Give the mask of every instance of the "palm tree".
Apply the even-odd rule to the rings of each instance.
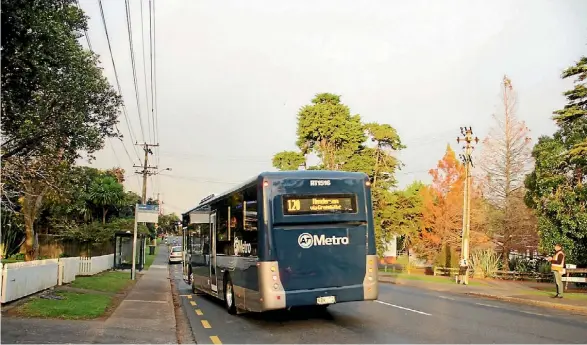
[[[89,192],[90,200],[96,205],[102,208],[102,218],[103,224],[105,224],[107,213],[110,207],[120,205],[125,196],[123,186],[115,180],[117,179],[110,176],[100,176],[92,182]]]

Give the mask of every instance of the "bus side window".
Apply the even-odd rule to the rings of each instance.
[[[257,191],[256,186],[252,186],[254,187],[249,188],[244,191],[244,214],[243,239],[251,245],[251,253],[246,256],[257,256],[258,240],[257,200]]]

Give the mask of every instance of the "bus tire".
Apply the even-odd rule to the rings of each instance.
[[[233,284],[231,280],[229,275],[226,276],[226,277],[224,289],[224,296],[225,306],[229,314],[235,315],[237,312],[235,297],[234,289]]]

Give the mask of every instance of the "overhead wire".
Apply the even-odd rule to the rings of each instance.
[[[140,94],[138,88],[138,82],[136,70],[136,61],[134,53],[134,47],[132,35],[132,22],[131,18],[130,5],[128,0],[125,0],[126,19],[127,25],[127,29],[129,41],[129,48],[131,57],[131,61],[133,76],[133,80],[135,92],[135,97],[137,105],[137,108],[143,141],[147,140],[146,139],[143,124],[141,112],[140,101]]]
[[[149,107],[149,100],[148,83],[146,71],[146,66],[147,64],[145,52],[144,26],[143,7],[143,0],[140,0],[140,7],[141,29],[141,41],[143,65],[143,77],[145,89],[145,94],[147,105],[147,110]],[[150,118],[147,114],[148,130],[148,134],[149,140],[152,144],[151,129],[151,123]],[[153,124],[153,133],[154,131],[154,122]],[[152,91],[151,93],[151,99],[152,97]],[[152,84],[152,77],[151,82]]]
[[[129,119],[128,112],[122,95],[122,91],[115,62],[108,30],[103,7],[102,0],[99,0],[99,4],[101,16],[102,21],[106,37],[110,55],[116,82],[119,95],[122,99],[122,108],[127,127],[131,141],[131,143],[136,142],[136,136],[133,129],[131,121]],[[132,163],[132,159],[126,147],[122,138],[119,138],[123,145],[125,151]],[[134,151],[137,157],[140,162],[140,156],[134,145],[132,145]],[[117,124],[115,127],[120,134]]]

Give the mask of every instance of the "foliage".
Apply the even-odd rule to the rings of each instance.
[[[273,157],[272,162],[273,166],[283,171],[292,170],[298,170],[299,167],[305,163],[305,158],[303,154],[299,152],[291,151],[284,151],[278,153]]]
[[[463,213],[463,203],[465,172],[463,164],[458,161],[454,151],[447,145],[446,153],[438,163],[438,168],[429,170],[433,180],[431,186],[422,189],[423,204],[422,227],[416,240],[416,247],[420,256],[428,260],[433,260],[442,249],[442,247],[447,245],[451,248],[460,248],[461,244]],[[487,241],[485,234],[486,229],[483,203],[477,190],[473,188],[471,199],[471,211],[470,244],[474,247]]]
[[[73,0],[2,0],[2,48],[1,65],[2,73],[1,90],[2,144],[2,160],[15,156],[26,157],[54,153],[57,149],[66,158],[77,158],[80,151],[94,152],[102,148],[105,136],[115,136],[114,131],[121,99],[113,90],[97,65],[98,58],[83,48],[78,40],[80,31],[87,28],[87,20]]]
[[[180,220],[179,216],[174,213],[166,215],[159,215],[158,225],[159,227],[159,232],[164,233],[175,233],[176,231],[176,225],[179,220],[180,222]]]
[[[532,161],[529,131],[525,123],[517,118],[517,98],[510,79],[504,75],[501,87],[501,102],[502,110],[499,116],[493,115],[495,125],[491,128],[488,136],[484,141],[481,163],[481,168],[485,174],[483,182],[483,194],[488,203],[494,208],[491,215],[492,233],[495,242],[501,249],[504,266],[508,265],[509,253],[513,250],[525,250],[529,247],[536,247],[538,243],[536,219],[530,209],[524,204],[523,199],[524,194],[523,185],[524,178],[531,168]]]
[[[340,96],[328,93],[322,93],[315,96],[310,105],[305,106],[298,112],[297,137],[297,142],[300,152],[286,151],[278,153],[273,157],[273,166],[281,170],[297,170],[299,166],[305,162],[305,155],[311,153],[317,154],[321,161],[319,165],[307,167],[308,170],[340,170],[366,173],[372,181],[372,192],[377,248],[379,253],[385,250],[385,245],[394,233],[398,231],[395,227],[400,216],[396,214],[398,209],[394,205],[398,198],[392,195],[390,188],[395,186],[396,182],[394,174],[401,164],[392,154],[404,148],[396,131],[392,126],[385,124],[369,123],[363,124],[359,115],[351,115],[350,109],[340,101]]]
[[[473,267],[475,273],[483,276],[481,277],[493,277],[495,273],[499,267],[500,257],[493,249],[489,248],[488,249],[476,250],[471,253],[471,263]]]
[[[526,179],[525,184],[528,191],[526,195],[526,203],[537,211],[541,251],[550,252],[555,242],[561,242],[567,254],[567,262],[579,265],[587,265],[587,189],[585,185],[587,178],[587,155],[581,151],[587,140],[587,96],[585,80],[587,79],[587,57],[582,57],[575,65],[565,70],[562,75],[563,78],[577,77],[574,89],[563,93],[567,98],[567,104],[563,109],[555,111],[554,116],[558,129],[552,137],[544,136],[539,139],[532,152],[535,162],[535,169]]]
[[[341,170],[342,167],[357,150],[357,149],[366,139],[359,115],[351,115],[349,108],[340,102],[340,96],[328,93],[316,94],[311,104],[303,107],[298,114],[297,137],[298,135],[297,145],[303,154],[315,152],[321,160],[326,170]]]
[[[422,226],[423,204],[422,191],[425,187],[425,185],[417,181],[408,186],[405,190],[399,190],[389,193],[389,203],[382,215],[383,221],[387,229],[393,229],[394,233],[401,237],[400,241],[401,245],[397,250],[407,250],[408,254],[414,240]]]
[[[108,223],[104,224],[97,222],[93,222],[86,224],[80,224],[70,221],[64,220],[59,224],[55,224],[57,232],[62,238],[82,242],[97,243],[101,243],[112,240],[114,238],[114,234],[119,231],[134,231],[134,218],[117,218]],[[138,225],[138,233],[149,235],[149,230],[144,224],[140,223]]]
[[[2,206],[0,221],[1,223],[1,249],[0,254],[2,258],[7,258],[16,253],[25,240],[25,234],[24,225],[22,221],[22,217],[19,217],[14,213],[4,208],[4,202]]]
[[[100,176],[91,183],[88,195],[92,203],[102,208],[102,223],[106,224],[106,215],[110,206],[119,206],[125,198],[123,186],[114,178],[110,176]]]

